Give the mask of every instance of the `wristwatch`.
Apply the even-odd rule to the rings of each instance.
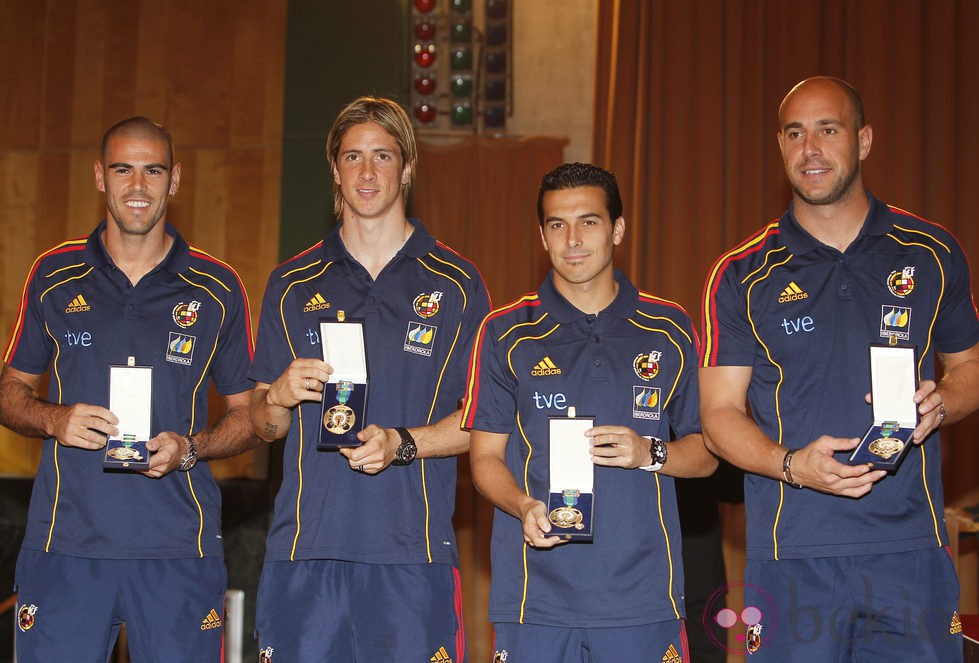
[[[660,439],[652,436],[647,436],[650,441],[650,453],[652,461],[651,465],[638,467],[638,469],[651,472],[655,472],[661,469],[667,460],[668,453],[666,443]]]
[[[197,452],[195,442],[192,435],[184,435],[188,443],[188,449],[187,454],[183,456],[177,469],[182,472],[186,472],[192,469],[197,464]]]
[[[395,453],[395,457],[391,465],[404,466],[409,465],[415,458],[417,454],[417,446],[413,438],[407,429],[403,427],[398,427],[394,429],[400,434],[401,442]]]

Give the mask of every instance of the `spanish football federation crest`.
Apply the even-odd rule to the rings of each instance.
[[[435,291],[431,293],[421,293],[413,300],[413,308],[416,314],[423,318],[427,319],[432,317],[438,313],[439,309],[439,303],[443,295],[441,291]]]
[[[910,294],[913,290],[915,285],[913,276],[915,269],[913,266],[906,266],[901,270],[891,272],[887,280],[887,286],[890,292],[895,296],[903,298]]]
[[[659,373],[659,364],[662,354],[660,351],[650,351],[652,352],[637,355],[633,363],[633,367],[636,374],[639,378],[647,381],[653,379]]]
[[[175,306],[172,312],[173,321],[182,328],[188,328],[195,324],[198,318],[198,312],[201,306],[201,302],[197,301],[193,301],[189,303],[181,302]]]
[[[39,607],[33,604],[29,605],[26,604],[21,606],[18,612],[18,627],[23,633],[29,630],[35,625],[36,614]]]

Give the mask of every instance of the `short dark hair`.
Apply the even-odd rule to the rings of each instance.
[[[164,141],[167,147],[167,152],[169,160],[168,166],[172,168],[174,160],[173,140],[168,131],[160,124],[144,116],[135,116],[119,121],[107,130],[102,139],[100,151],[101,158],[104,162],[108,143],[111,138],[118,134],[125,135],[155,136]]]
[[[407,205],[407,193],[414,175],[414,169],[418,157],[416,141],[411,121],[405,110],[397,103],[391,99],[367,96],[356,99],[343,108],[336,119],[327,137],[326,150],[331,169],[337,166],[342,139],[351,127],[371,122],[378,125],[394,138],[398,145],[402,159],[402,168],[409,167],[409,181],[401,186],[403,203]],[[334,181],[334,215],[339,218],[342,214],[343,208],[342,190]]]
[[[570,189],[588,186],[596,186],[604,190],[606,201],[606,207],[612,222],[622,216],[622,202],[615,176],[610,172],[596,165],[576,162],[562,164],[543,175],[539,188],[537,202],[537,211],[541,228],[544,224],[543,196],[547,191]]]

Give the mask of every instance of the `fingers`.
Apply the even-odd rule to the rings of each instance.
[[[64,409],[64,415],[56,426],[55,437],[61,445],[93,450],[104,448],[108,436],[119,434],[116,426],[118,419],[111,411],[103,407],[80,403]]]
[[[400,436],[392,429],[386,429],[373,424],[358,433],[358,438],[365,443],[360,446],[341,448],[340,452],[347,460],[351,470],[368,474],[376,474],[388,467],[394,458],[394,453],[400,443]]]
[[[525,514],[523,518],[524,541],[529,546],[540,549],[550,548],[565,541],[562,537],[548,535],[551,529],[551,525],[546,514],[546,507],[543,502],[535,501],[531,507]]]
[[[614,467],[633,468],[643,465],[643,461],[648,457],[649,441],[628,428],[620,426],[597,426],[585,432],[586,437],[590,438],[590,451],[593,463],[597,465]]]
[[[141,473],[152,478],[159,478],[174,470],[179,466],[182,459],[182,436],[172,432],[165,432],[147,441],[147,450],[151,452],[149,460],[149,468]]]
[[[851,466],[837,461],[833,456],[833,452],[853,449],[860,443],[859,438],[834,438],[827,436],[822,436],[795,454],[792,463],[793,478],[807,488],[831,494],[856,498],[868,493],[876,482],[886,476],[886,471],[874,470],[867,464],[855,465]]]
[[[920,419],[912,435],[912,441],[916,444],[920,444],[936,429],[943,423],[947,414],[942,396],[935,388],[934,381],[923,381],[914,396]]]
[[[328,388],[328,382],[332,369],[329,364],[317,359],[301,358],[293,361],[282,375],[273,382],[268,391],[267,398],[270,403],[283,407],[291,408],[304,401],[321,401],[324,390]]]

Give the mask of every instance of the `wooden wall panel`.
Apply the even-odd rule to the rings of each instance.
[[[87,235],[104,214],[104,199],[95,189],[93,170],[103,132],[116,121],[135,114],[146,115],[164,124],[174,136],[176,159],[183,163],[181,190],[172,202],[167,218],[193,243],[236,267],[252,300],[252,318],[255,323],[266,277],[278,260],[279,199],[287,0],[259,0],[153,3],[143,0],[127,3],[104,0],[0,0],[0,90],[0,217],[0,341],[5,349],[18,307],[23,281],[36,255],[66,238]],[[37,465],[39,445],[0,429],[0,474],[32,475]],[[217,476],[266,476],[266,449],[212,465]]]

